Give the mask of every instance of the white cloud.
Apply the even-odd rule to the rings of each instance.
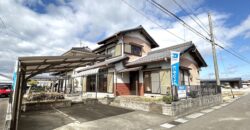
[[[11,0],[2,0],[0,3],[0,16],[7,26],[6,30],[0,23],[0,55],[0,65],[1,67],[0,72],[12,72],[15,60],[18,56],[49,55],[60,55],[72,47],[80,45],[80,41],[91,48],[98,47],[94,43],[120,30],[143,25],[146,29],[159,44],[162,48],[168,46],[183,42],[165,31],[159,28],[125,4],[118,0],[88,1],[74,1],[66,2],[62,0],[55,1],[54,3],[46,4],[39,0],[21,0],[17,1]],[[184,37],[183,25],[180,24],[151,6],[144,1],[137,1],[129,0],[128,2],[137,8],[144,11],[144,13],[154,21],[168,28],[168,30],[174,33],[180,37]],[[230,37],[225,37],[227,34],[220,33],[226,31],[232,31],[231,28],[225,27],[223,23],[226,22],[228,15],[217,12],[213,12],[213,18],[216,23],[215,29],[215,33],[219,39],[230,46],[230,40],[246,31],[244,27],[248,25],[248,19],[246,22],[242,22],[241,27],[235,27],[235,32],[230,34]],[[185,28],[185,37],[186,41],[192,40],[204,54],[209,53],[210,45]],[[207,14],[202,12],[203,8],[199,7],[203,2],[203,0],[192,0],[187,3],[192,7],[195,12],[199,13],[198,17],[207,25]],[[173,2],[160,0],[158,2],[178,14],[180,10]],[[193,27],[198,28],[198,26],[188,17],[183,16],[182,18]],[[43,8],[42,13],[37,13],[38,9],[34,8],[39,5]],[[176,0],[179,2],[184,2],[182,1]]]

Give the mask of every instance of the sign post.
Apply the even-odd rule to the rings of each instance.
[[[179,64],[180,52],[171,51],[171,80],[172,92],[173,100],[178,100],[178,92],[177,92],[179,84]]]

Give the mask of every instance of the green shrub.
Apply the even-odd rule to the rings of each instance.
[[[50,92],[38,92],[40,93],[36,92],[38,93],[34,93],[28,94],[30,95],[26,97],[25,100],[30,101],[38,101],[47,100],[51,100],[64,99],[64,95],[62,93]]]
[[[190,97],[194,98],[198,97],[198,92],[196,91],[191,91],[189,94]]]
[[[162,101],[166,103],[167,104],[171,104],[172,100],[172,96],[168,95],[169,96],[163,96]]]

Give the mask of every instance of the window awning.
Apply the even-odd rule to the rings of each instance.
[[[77,77],[90,75],[97,74],[99,70],[99,68],[94,68],[96,69],[92,69],[84,71],[83,71],[79,73],[72,75],[73,78]]]
[[[141,67],[136,67],[132,68],[129,68],[118,71],[119,72],[127,72],[141,70],[143,68]]]

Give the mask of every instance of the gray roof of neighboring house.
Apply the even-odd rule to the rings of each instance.
[[[63,54],[61,55],[64,55],[70,52],[83,53],[88,54],[92,54],[93,53],[94,54],[91,49],[87,46],[85,47],[73,47],[69,50]]]
[[[84,52],[92,52],[92,50],[87,46],[85,47],[72,47],[71,51],[72,50]]]
[[[242,78],[238,77],[234,77],[236,78],[220,78],[220,81],[225,82],[227,82],[232,81],[230,82],[234,81],[238,81],[241,82],[242,80]],[[201,79],[201,82],[216,82],[216,80],[214,79]]]
[[[0,76],[2,76],[8,79],[12,80],[13,79],[9,76],[2,74],[0,74]]]
[[[103,66],[106,66],[110,64],[116,63],[120,61],[128,58],[128,56],[124,55],[126,56],[121,56],[106,60],[102,62],[97,63],[91,66],[88,66],[78,70],[78,72],[87,70],[92,69]]]
[[[192,47],[196,47],[195,46],[192,42],[188,42],[181,44],[165,48],[153,51],[148,53],[147,55],[136,60],[127,64],[127,66],[131,66],[143,64],[149,63],[151,62],[162,61],[166,58],[170,58],[170,51],[176,51],[181,53],[181,54],[186,52],[186,51]],[[197,50],[197,55],[199,55],[201,59],[200,60],[205,63],[204,64],[203,66],[206,66],[206,63],[205,62]]]
[[[106,42],[112,39],[117,38],[117,36],[127,33],[135,31],[140,31],[146,38],[147,39],[149,40],[152,48],[159,47],[159,46],[156,42],[147,32],[143,27],[141,24],[140,26],[139,26],[135,28],[124,30],[118,32],[114,34],[99,42],[97,44],[101,45],[102,44],[106,44]],[[97,48],[93,50],[95,50],[99,48],[101,47],[99,47]]]

